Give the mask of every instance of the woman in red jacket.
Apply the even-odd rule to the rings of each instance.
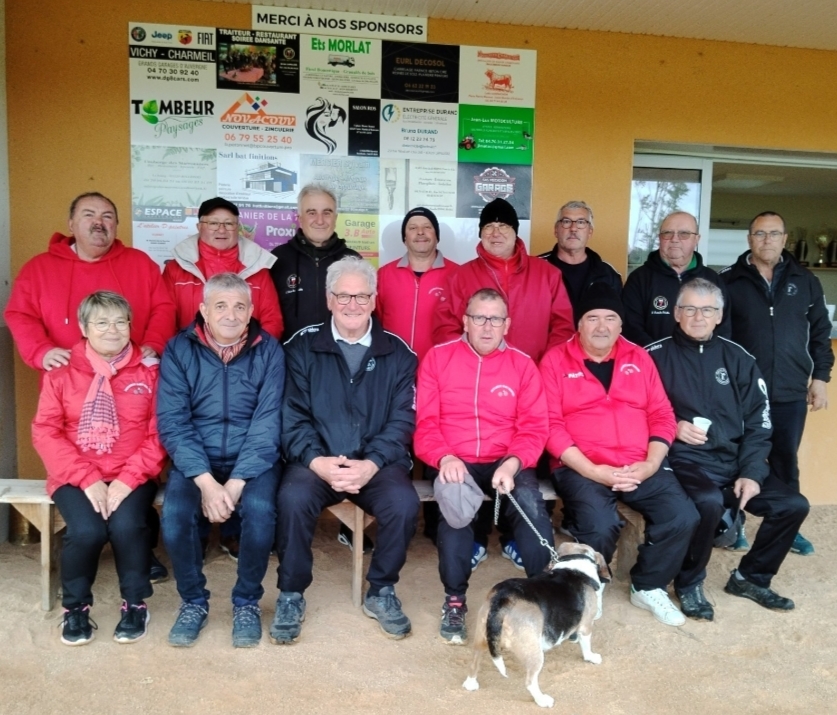
[[[157,478],[166,457],[158,439],[154,405],[157,377],[157,358],[143,358],[140,348],[130,341],[131,310],[126,300],[118,294],[102,290],[85,298],[78,308],[78,319],[84,339],[72,348],[69,364],[46,373],[33,426],[33,443],[47,469],[47,488],[67,525],[61,563],[64,613],[62,643],[79,646],[92,640],[95,623],[89,617],[94,582],[101,552],[106,542],[111,541],[123,601],[120,620],[113,637],[119,643],[131,643],[146,635],[148,615],[144,599],[151,595],[147,516],[157,491]]]

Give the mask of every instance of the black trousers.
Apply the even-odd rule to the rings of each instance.
[[[764,518],[752,547],[740,562],[739,571],[747,579],[761,586],[768,587],[790,549],[795,536],[810,510],[806,498],[778,479],[770,473],[761,488],[761,492],[747,503],[745,511]],[[702,582],[706,576],[706,568],[711,557],[715,532],[724,509],[721,489],[735,481],[708,472],[696,464],[679,462],[674,467],[676,477],[694,502],[700,515],[700,521],[693,537],[682,568],[675,581],[676,588],[684,589]]]
[[[367,576],[370,585],[376,590],[397,583],[400,571],[405,562],[408,545],[416,529],[420,503],[407,469],[401,466],[389,465],[379,470],[358,494],[338,492],[308,468],[300,464],[289,464],[284,472],[277,495],[276,539],[279,559],[278,586],[281,591],[302,593],[311,584],[313,564],[312,542],[317,520],[324,508],[348,499],[376,518],[378,524],[376,544]]]
[[[773,429],[771,440],[771,450],[768,456],[768,461],[772,474],[782,482],[786,484],[796,493],[800,492],[798,457],[798,453],[804,429],[807,413],[807,404],[805,400],[777,403],[771,402],[770,406]]]
[[[439,522],[437,539],[440,577],[447,595],[465,596],[471,572],[471,559],[474,540],[474,526],[479,517],[463,528],[455,529],[442,517]],[[539,540],[509,499],[502,498],[501,508],[511,528],[528,576],[533,576],[543,571],[550,561],[550,552],[540,544]],[[543,537],[554,547],[551,521],[547,514],[534,469],[524,469],[517,475],[512,495]],[[465,464],[469,472],[483,492],[494,499],[495,491],[491,486],[492,476],[502,460],[486,464]],[[439,470],[428,470],[428,477],[435,479]],[[493,502],[486,503],[493,510]]]
[[[111,542],[119,583],[121,597],[130,604],[136,604],[151,596],[153,591],[150,581],[150,558],[148,526],[148,514],[157,491],[157,482],[149,481],[139,486],[126,497],[115,512],[106,520],[96,512],[82,489],[69,485],[62,486],[53,494],[53,499],[67,525],[61,558],[63,598],[62,605],[68,609],[93,603],[92,586],[96,578],[101,552],[107,541]]]
[[[660,470],[644,481],[633,492],[615,492],[608,487],[586,478],[566,467],[557,468],[551,475],[556,491],[567,507],[565,525],[579,542],[590,545],[610,563],[623,524],[616,509],[617,498],[641,514],[646,521],[645,542],[639,546],[637,563],[631,570],[632,585],[638,590],[665,589],[679,572],[699,520],[698,512],[664,461]]]

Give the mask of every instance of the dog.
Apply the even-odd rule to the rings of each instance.
[[[570,542],[559,545],[558,561],[548,570],[531,578],[508,579],[494,586],[489,593],[478,615],[473,657],[470,673],[462,686],[471,692],[479,689],[477,675],[483,654],[487,649],[500,674],[507,677],[502,651],[511,651],[526,669],[526,687],[540,707],[553,707],[554,699],[540,690],[538,678],[544,663],[544,653],[567,639],[578,640],[585,661],[600,665],[602,657],[591,650],[592,623],[601,615],[601,596],[605,583],[610,582],[610,572],[603,557],[587,545]]]

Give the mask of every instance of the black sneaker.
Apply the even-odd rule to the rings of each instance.
[[[208,608],[194,603],[182,602],[177,615],[175,622],[170,630],[168,637],[169,644],[176,647],[190,647],[194,645],[201,631],[205,627],[208,617]]]
[[[234,647],[239,648],[256,647],[261,640],[262,635],[261,610],[257,604],[250,604],[246,605],[233,607],[233,618],[232,641]]]
[[[301,625],[305,618],[306,603],[300,592],[281,592],[277,600],[275,615],[270,630],[270,639],[273,644],[291,644],[299,637],[301,630]]]
[[[353,548],[353,531],[347,526],[341,523],[337,538],[338,543],[347,546],[351,551]],[[364,554],[371,554],[374,548],[374,545],[371,539],[364,533],[363,536],[363,548]]]
[[[90,605],[84,605],[69,609],[65,609],[63,616],[61,642],[70,646],[85,645],[94,639],[93,629],[97,629],[97,624],[89,618]]]
[[[705,597],[703,590],[703,583],[701,582],[691,587],[683,590],[675,589],[681,605],[681,610],[687,617],[698,620],[714,621],[714,610],[712,606]]]
[[[118,643],[132,643],[144,637],[147,632],[147,626],[150,619],[146,604],[143,602],[136,604],[128,604],[123,600],[121,611],[121,619],[115,630],[113,638]]]
[[[731,574],[724,590],[729,594],[749,599],[768,609],[785,611],[793,609],[795,604],[792,600],[779,595],[769,588],[759,586],[745,579],[736,577],[736,569]]]
[[[221,550],[228,554],[231,559],[237,563],[238,562],[240,546],[239,541],[236,537],[227,537],[221,536],[219,543]]]
[[[365,615],[378,621],[381,628],[385,634],[394,639],[401,639],[411,634],[411,624],[407,616],[403,613],[400,600],[398,599],[392,586],[381,588],[377,596],[373,596],[368,592],[365,598],[362,609]]]
[[[163,565],[152,550],[151,558],[150,580],[152,584],[160,583],[166,581],[169,575],[167,568]]]
[[[442,608],[442,615],[440,629],[440,636],[448,643],[454,645],[464,645],[467,640],[467,633],[465,620],[465,616],[467,609],[463,597],[457,596],[447,596],[444,604]]]

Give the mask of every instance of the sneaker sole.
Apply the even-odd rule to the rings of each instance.
[[[383,633],[388,637],[394,640],[398,640],[403,639],[410,635],[411,635],[411,629],[403,633],[391,633],[387,631],[374,613],[367,609],[365,605],[362,608],[364,614],[377,622]]]
[[[454,635],[450,637],[440,634],[440,636],[445,643],[449,645],[454,645],[461,646],[467,644],[467,636],[458,635]]]
[[[471,571],[473,572],[479,565],[481,563],[487,560],[488,556],[487,552],[486,554],[483,554],[481,558],[477,559],[476,564],[472,559],[471,566]]]
[[[677,619],[678,622],[670,622],[662,619],[655,613],[652,607],[642,602],[636,601],[633,597],[632,593],[630,601],[632,605],[646,611],[650,612],[655,618],[659,622],[666,625],[677,627],[684,625],[686,621],[686,616],[680,613],[682,620]]]
[[[150,613],[146,614],[145,628],[142,633],[134,637],[124,636],[119,636],[115,633],[113,637],[114,641],[121,644],[128,644],[133,643],[143,638],[147,635],[148,625],[150,621]]]
[[[84,639],[79,639],[74,641],[66,640],[62,635],[61,642],[66,645],[72,647],[85,645],[91,642],[95,638],[95,634],[91,634],[90,638]]]
[[[729,588],[728,583],[724,588],[725,593],[731,595],[749,600],[768,610],[779,613],[794,610],[794,606],[787,608],[766,605],[752,596]]]
[[[269,639],[272,644],[277,645],[290,645],[296,642],[300,637],[301,633],[289,638],[281,638],[277,637],[271,632],[269,635]],[[304,623],[305,619],[305,615],[304,612],[300,620],[300,624]]]
[[[257,639],[248,638],[246,639],[237,639],[233,638],[232,642],[233,648],[252,648],[256,647],[260,644],[261,640],[261,636]]]

